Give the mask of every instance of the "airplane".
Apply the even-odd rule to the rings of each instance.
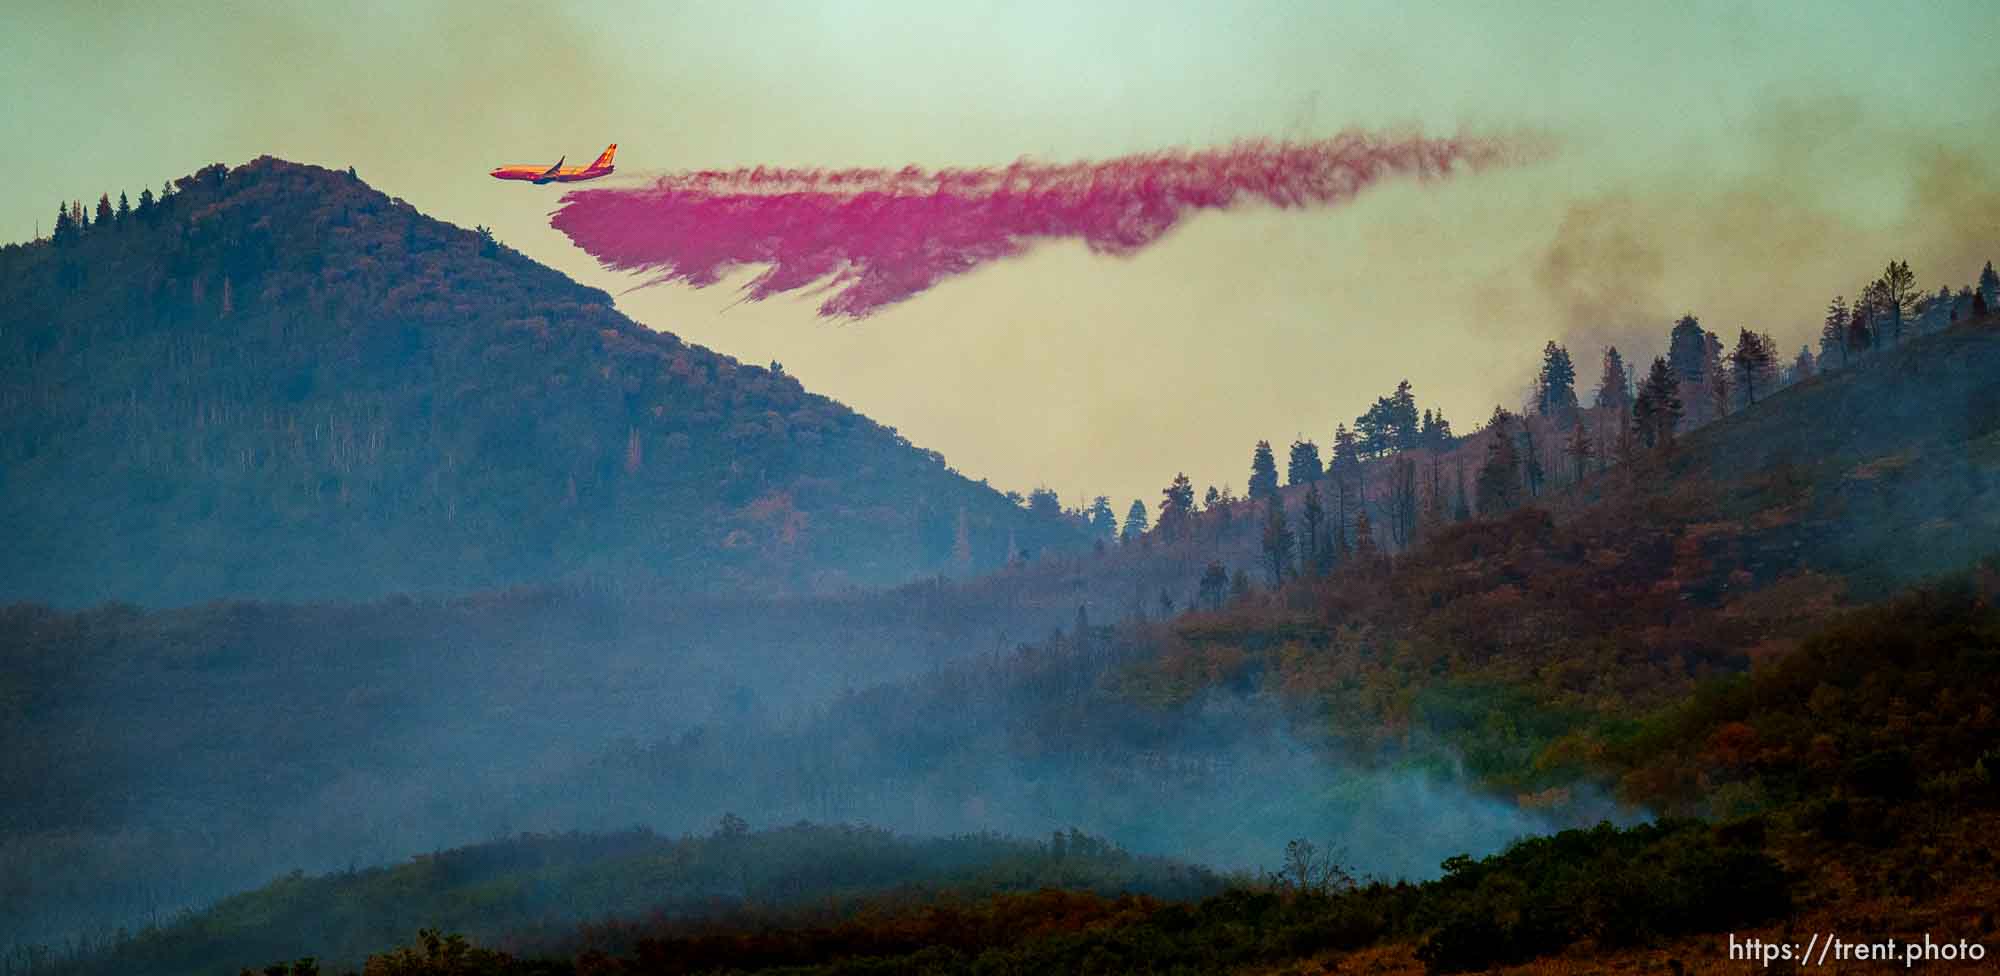
[[[545,168],[538,165],[511,165],[496,168],[489,174],[497,179],[528,181],[536,185],[542,185],[552,182],[574,182],[594,179],[611,174],[614,170],[612,163],[617,146],[614,142],[596,160],[586,167],[575,167],[563,168],[564,156],[552,166]]]

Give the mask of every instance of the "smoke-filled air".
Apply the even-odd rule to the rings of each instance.
[[[1317,141],[1244,141],[1220,148],[1163,151],[1092,162],[1053,164],[1025,160],[999,167],[822,170],[772,167],[670,174],[640,188],[582,189],[565,194],[551,224],[608,268],[647,275],[646,284],[680,283],[706,288],[741,266],[768,266],[742,289],[745,300],[756,301],[815,285],[833,293],[817,307],[821,317],[861,318],[987,264],[1017,256],[1042,243],[1076,238],[1101,255],[1127,256],[1150,246],[1196,212],[1259,204],[1284,208],[1337,207],[1385,179],[1433,180],[1521,159],[1532,151],[1529,140],[1476,136],[1442,138],[1351,131]]]
[[[0,190],[0,976],[1126,976],[1993,972],[2000,949],[2000,63],[1995,0],[1691,2],[1399,0],[604,3],[118,4],[10,0],[0,45],[0,132],[13,138]]]

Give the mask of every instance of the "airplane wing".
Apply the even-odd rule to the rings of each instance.
[[[542,174],[540,178],[545,178],[550,177],[558,173],[561,168],[566,156],[560,157],[557,162]]]

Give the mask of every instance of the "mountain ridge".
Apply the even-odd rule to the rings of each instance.
[[[183,604],[224,597],[303,600],[467,591],[527,583],[640,579],[674,588],[703,591],[810,592],[899,583],[949,569],[1000,566],[1015,546],[1037,549],[1081,544],[1074,528],[1031,515],[895,432],[773,370],[746,364],[623,317],[605,292],[579,284],[476,232],[439,222],[343,173],[265,156],[230,171],[217,164],[175,182],[172,195],[54,240],[0,251],[0,433],[0,528],[18,541],[0,556],[0,599]],[[971,561],[953,559],[962,511]]]

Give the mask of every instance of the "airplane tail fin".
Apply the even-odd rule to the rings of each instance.
[[[614,156],[617,148],[617,144],[613,143],[592,163],[590,168],[595,169],[608,167],[612,165]]]

